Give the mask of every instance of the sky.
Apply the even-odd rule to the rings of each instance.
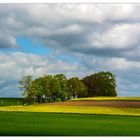
[[[21,94],[18,81],[22,79],[23,76],[31,75],[36,78],[45,74],[56,74],[61,73],[65,74],[68,78],[76,76],[80,78],[101,71],[109,71],[116,75],[117,89],[118,96],[139,96],[140,86],[140,13],[140,4],[0,4],[0,97],[21,97]]]

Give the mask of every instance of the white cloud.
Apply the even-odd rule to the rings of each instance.
[[[77,72],[77,66],[75,65],[70,64],[66,62],[58,60],[53,60],[49,58],[29,53],[28,54],[19,52],[3,53],[1,51],[0,56],[0,86],[2,86],[2,90],[0,93],[4,93],[7,96],[13,96],[13,93],[9,92],[14,88],[17,89],[18,87],[18,82],[23,76],[32,75],[34,78],[37,77],[41,76],[45,74],[52,74],[63,73],[69,76],[69,72]],[[19,95],[19,92],[16,94]],[[7,93],[8,92],[10,93]]]
[[[89,53],[99,55],[103,53],[104,49],[116,51],[115,57],[118,57],[118,53],[116,49],[122,50],[121,55],[127,55],[125,50],[131,49],[135,50],[137,45],[139,44],[140,28],[140,22],[139,10],[140,5],[130,4],[105,4],[107,5],[99,4],[27,4],[29,5],[19,4],[12,5],[1,5],[0,8],[2,9],[0,12],[0,23],[1,27],[0,31],[6,33],[3,35],[1,35],[0,47],[13,47],[17,46],[16,42],[16,38],[24,36],[29,37],[36,41],[40,42],[46,46],[57,49],[63,48],[63,50],[72,51],[76,51],[80,53]],[[111,53],[105,54],[110,57]],[[4,39],[6,35],[8,39]]]
[[[126,70],[126,71],[135,69],[139,69],[140,67],[140,63],[135,61],[129,61],[124,58],[113,58],[107,61],[107,65],[112,69],[119,70]]]
[[[115,25],[106,31],[102,33],[93,35],[90,40],[92,41],[92,45],[98,48],[98,47],[101,48],[108,48],[117,49],[121,49],[124,50],[122,49],[132,48],[132,46],[135,50],[135,48],[133,47],[138,46],[136,45],[140,43],[139,41],[140,39],[139,35],[140,37],[140,26],[139,22],[138,24],[119,24]]]

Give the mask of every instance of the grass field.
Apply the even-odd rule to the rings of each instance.
[[[139,136],[140,134],[140,117],[133,117],[117,116],[95,115],[90,115],[68,114],[42,113],[20,112],[0,112],[0,135],[14,135],[16,136],[21,135],[19,136],[26,135],[34,135],[34,136],[38,135],[55,136]]]
[[[23,103],[23,98],[0,98],[0,106],[7,106],[18,105],[22,105]]]
[[[140,97],[90,97],[86,98],[82,98],[70,99],[73,101],[99,101],[97,100],[101,101],[105,101],[103,100],[110,101],[140,101]]]
[[[131,108],[117,108],[101,107],[92,107],[76,106],[55,106],[39,105],[30,105],[28,106],[10,106],[0,107],[0,111],[9,111],[13,112],[14,111],[31,112],[43,112],[60,113],[70,113],[87,114],[95,114],[112,115],[121,115],[136,116],[140,116],[140,109],[138,108],[139,109]]]

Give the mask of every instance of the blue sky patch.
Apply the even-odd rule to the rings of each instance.
[[[50,53],[51,53],[52,49],[42,45],[43,44],[38,43],[34,43],[31,39],[27,38],[26,38],[21,37],[17,38],[17,44],[21,47],[17,50],[25,53],[31,53],[39,55],[46,55]]]

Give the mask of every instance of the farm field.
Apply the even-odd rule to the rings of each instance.
[[[118,99],[118,97],[112,97],[106,99],[110,99],[110,100],[104,100],[107,98],[99,97],[103,100],[97,100],[100,99],[96,97],[96,98],[91,98],[94,100],[87,100],[90,98],[85,98],[84,101],[82,97],[80,100],[77,99],[64,102],[59,102],[49,103],[30,105],[26,106],[20,105],[16,106],[4,106],[0,107],[0,111],[13,111],[32,112],[42,112],[61,113],[69,113],[88,114],[96,114],[111,115],[115,115],[140,116],[140,101],[137,101],[139,100],[135,98],[135,100],[131,98],[128,100],[129,99],[125,97],[121,98],[122,100],[115,100],[115,98]],[[112,100],[111,100],[112,98],[114,99]],[[127,99],[127,100],[123,100],[125,99]],[[94,99],[98,99],[96,100]]]
[[[21,112],[0,112],[0,135],[19,136],[24,136],[24,135],[28,136],[32,135],[37,136],[41,135],[41,136],[45,135],[46,136],[139,136],[140,134],[139,127],[140,129],[140,117],[134,117],[118,116],[96,115],[90,115],[68,114],[59,114],[53,113]]]
[[[18,105],[22,105],[23,104],[23,100],[25,99],[22,98],[0,98],[0,106],[9,106]]]
[[[140,116],[140,108],[121,108],[105,107],[91,107],[87,106],[89,107],[79,106],[60,106],[52,105],[54,106],[48,105],[50,106],[44,105],[40,104],[42,105],[37,105],[21,106],[10,106],[0,107],[0,111],[17,112],[15,111],[26,112],[43,112],[60,113],[68,113],[85,114],[94,114],[111,115],[119,115],[136,116]]]
[[[108,107],[123,108],[140,108],[140,102],[138,101],[123,101],[117,100],[119,101],[114,100],[110,101],[112,100],[105,100],[103,101],[99,100],[95,101],[97,100],[91,101],[93,100],[86,100],[88,101],[84,100],[83,101],[81,100],[76,100],[75,101],[59,102],[51,103],[47,103],[43,104],[49,106],[51,105],[52,107],[52,105],[56,106],[54,105],[61,106],[84,106],[99,107]]]
[[[129,98],[130,100],[126,97],[121,98],[121,100],[118,100],[118,97],[112,98],[107,98],[100,97],[100,101],[99,98],[84,98],[71,100],[64,102],[60,102],[48,103],[29,105],[24,105],[16,104],[18,100],[12,99],[8,99],[4,102],[3,106],[0,106],[0,135],[6,135],[4,136],[12,135],[19,136],[25,135],[27,136],[31,135],[38,136],[44,136],[42,135],[49,136],[140,136],[140,130],[139,132],[140,124],[140,103],[139,99]],[[13,105],[9,105],[13,102],[16,103]],[[10,101],[8,107],[8,100]],[[21,104],[23,100],[22,98]]]
[[[77,98],[71,100],[73,101],[140,101],[140,97],[90,97],[86,98]]]

